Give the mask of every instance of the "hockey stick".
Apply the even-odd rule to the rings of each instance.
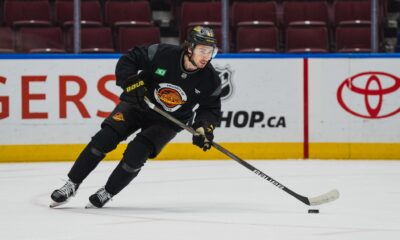
[[[324,194],[314,197],[306,197],[299,194],[293,191],[261,171],[229,151],[221,146],[212,140],[211,144],[215,148],[237,162],[259,176],[270,182],[274,185],[302,202],[307,205],[313,206],[322,204],[330,202],[335,200],[339,198],[339,194],[338,190],[334,189]],[[162,110],[156,106],[145,97],[145,101],[151,109],[163,116],[180,127],[186,130],[194,135],[198,133],[192,128],[181,122],[166,112]]]

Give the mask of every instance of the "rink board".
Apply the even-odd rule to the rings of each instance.
[[[362,159],[400,159],[400,79],[400,56],[386,58],[376,55],[354,57],[354,55],[318,55],[306,58],[300,55],[231,55],[227,54],[212,61],[219,74],[223,83],[223,121],[215,133],[215,140],[244,159],[328,158]],[[0,86],[0,161],[63,161],[75,159],[84,146],[98,130],[100,124],[116,104],[121,90],[115,84],[114,68],[119,55],[82,55],[78,57],[63,55],[4,55],[1,60]],[[191,145],[191,136],[187,133],[180,133],[157,159],[228,159],[216,150],[205,153]],[[108,155],[106,159],[120,159],[126,144],[124,143]]]
[[[399,149],[400,147],[398,143],[325,143],[309,143],[310,152],[309,159],[352,159],[357,160],[374,159],[399,160]],[[48,145],[0,145],[0,162],[25,162],[29,161],[33,162],[52,161],[69,161],[76,158],[86,145],[84,144],[50,144]],[[243,159],[262,160],[264,155],[265,159],[299,159],[303,158],[303,143],[222,143],[221,145]],[[189,143],[170,143],[156,159],[159,160],[183,160],[187,159],[204,160],[211,160],[216,159],[225,160],[229,158],[213,148],[205,153]],[[110,160],[120,159],[127,144],[120,144],[116,149],[108,154],[105,159]]]
[[[400,159],[400,67],[400,58],[332,58],[334,59],[325,58],[321,59],[308,59],[309,74],[308,79],[308,94],[309,158],[323,158],[378,159],[382,158],[391,159]]]

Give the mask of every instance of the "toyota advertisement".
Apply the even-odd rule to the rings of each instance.
[[[372,143],[376,142],[387,143],[400,143],[400,60],[394,59],[311,59],[309,61],[310,75],[309,80],[310,142],[335,142]]]

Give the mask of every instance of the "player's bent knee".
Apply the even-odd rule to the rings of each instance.
[[[118,133],[112,128],[111,127],[106,125],[96,134],[92,138],[91,144],[92,146],[92,153],[96,154],[97,155],[102,154],[106,155],[105,154],[115,149],[121,140],[122,140]]]
[[[134,140],[129,143],[126,150],[125,149],[123,160],[126,165],[133,171],[136,171],[133,169],[139,169],[144,165],[152,151],[153,147],[150,143],[145,140],[142,139],[142,137],[136,137]]]

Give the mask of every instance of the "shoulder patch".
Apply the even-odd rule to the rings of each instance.
[[[214,91],[211,95],[212,96],[217,96],[221,94],[222,90],[222,86],[220,84]]]
[[[150,61],[152,61],[158,49],[159,44],[152,44],[154,45],[150,45],[148,48],[148,57]]]

